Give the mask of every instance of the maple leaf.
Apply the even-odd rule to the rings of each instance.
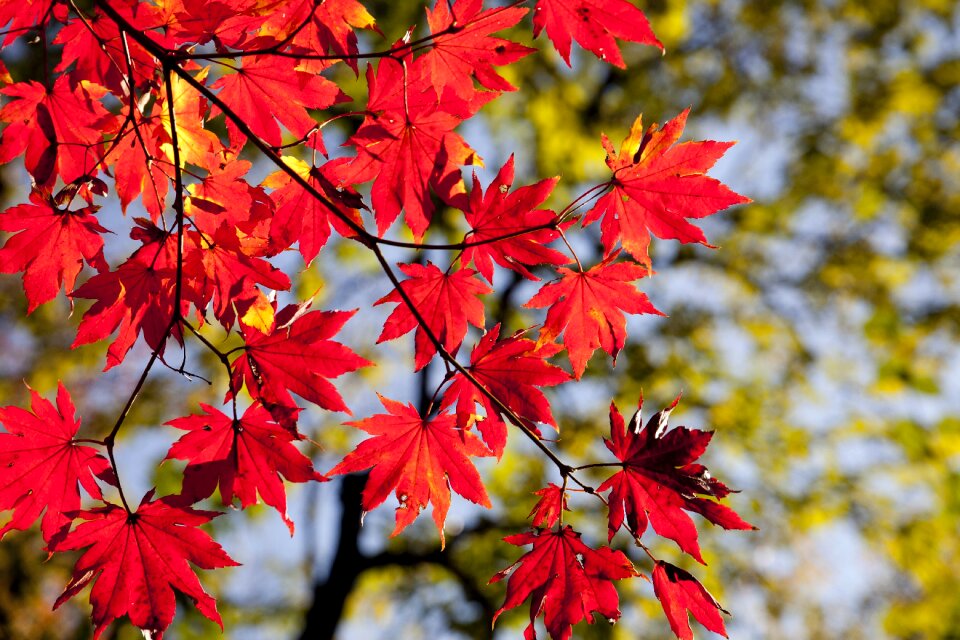
[[[356,0],[327,0],[316,7],[314,15],[314,23],[321,50],[328,49],[340,55],[351,55],[357,53],[357,37],[353,29],[363,29],[373,31],[380,34],[374,18],[361,3]]]
[[[244,508],[257,503],[257,493],[269,505],[278,510],[292,536],[295,527],[286,510],[286,497],[281,476],[291,482],[323,481],[327,479],[314,470],[312,463],[292,443],[303,438],[273,421],[271,414],[258,404],[251,405],[237,421],[208,405],[200,404],[206,415],[193,415],[172,420],[165,424],[189,432],[172,445],[165,459],[187,460],[188,464],[184,472],[183,493],[191,503],[209,497],[219,485],[223,503],[229,505],[235,496]]]
[[[667,408],[657,413],[641,428],[639,407],[628,427],[614,404],[610,408],[611,438],[604,441],[607,447],[623,465],[623,469],[607,479],[597,488],[598,492],[611,491],[608,501],[608,535],[610,540],[625,520],[632,534],[639,539],[650,522],[658,534],[675,541],[682,550],[705,564],[700,553],[695,523],[683,510],[699,512],[710,521],[728,529],[754,529],[723,504],[697,496],[724,497],[731,492],[725,485],[710,476],[705,467],[694,463],[705,451],[713,433],[681,427],[667,431],[669,415],[679,401],[679,397]]]
[[[701,141],[676,144],[684,129],[689,108],[659,128],[654,124],[644,134],[641,115],[634,123],[618,154],[604,135],[602,141],[607,154],[607,165],[613,172],[611,191],[598,199],[594,206],[584,217],[585,226],[602,217],[601,236],[606,252],[610,253],[619,239],[624,249],[647,266],[651,264],[648,251],[651,234],[663,239],[675,239],[685,243],[695,242],[709,246],[701,229],[688,222],[688,218],[703,218],[733,205],[751,202],[749,198],[739,195],[717,180],[704,175],[734,142]]]
[[[406,223],[418,240],[425,234],[435,209],[429,190],[434,190],[441,199],[451,201],[464,192],[459,165],[483,164],[479,157],[454,130],[461,121],[473,115],[483,104],[496,96],[494,92],[478,92],[469,100],[461,99],[453,89],[447,88],[441,93],[425,81],[409,82],[401,64],[391,59],[383,59],[374,74],[372,66],[368,67],[367,80],[369,87],[368,115],[359,129],[346,143],[356,148],[358,155],[338,173],[341,185],[354,185],[374,179],[371,195],[379,235],[383,234],[404,210]],[[408,74],[418,79],[419,62]]]
[[[52,89],[48,91],[42,84],[32,81],[19,83],[0,89],[0,93],[15,98],[0,109],[0,121],[8,122],[0,140],[0,163],[5,163],[22,155],[26,169],[40,186],[52,187],[58,175],[67,184],[84,177],[95,175],[101,162],[103,131],[114,118],[99,101],[106,93],[106,88],[83,80],[72,87],[68,75],[62,75],[56,80]]]
[[[127,129],[120,134],[122,138],[114,141],[114,149],[107,159],[113,166],[116,192],[119,197],[122,211],[125,213],[130,204],[138,195],[155,225],[159,220],[166,205],[169,177],[162,162],[166,157],[167,150],[173,151],[169,144],[169,136],[161,124],[159,117],[151,115],[155,106],[151,106],[142,114],[135,112]]]
[[[693,640],[694,636],[690,627],[687,610],[707,629],[727,638],[727,634],[720,612],[728,614],[716,600],[691,574],[669,563],[658,561],[651,576],[655,594],[662,606],[672,630],[679,640]]]
[[[532,544],[533,548],[512,565],[494,575],[490,582],[498,582],[509,575],[505,600],[494,616],[494,622],[504,611],[518,606],[530,597],[530,622],[523,636],[528,640],[535,640],[534,619],[543,612],[545,626],[554,640],[568,640],[572,634],[572,626],[582,620],[593,623],[592,613],[597,613],[610,622],[615,622],[620,616],[618,595],[612,581],[639,575],[631,562],[622,552],[606,547],[593,549],[582,543],[579,533],[567,525],[558,530],[536,530],[505,537],[504,541],[519,546]]]
[[[18,2],[7,0],[0,3],[0,25],[9,27],[4,31],[2,44],[4,48],[14,41],[17,37],[26,33],[29,28],[39,25],[48,15],[54,2],[53,0],[25,0]]]
[[[309,265],[329,239],[331,225],[344,237],[356,235],[341,219],[337,214],[299,185],[285,171],[278,171],[264,178],[263,185],[273,189],[270,195],[276,205],[276,212],[273,218],[270,234],[273,241],[280,246],[288,246],[299,241],[299,250],[305,262]],[[331,173],[344,163],[342,159],[331,161],[319,168],[309,166],[304,161],[288,156],[283,159],[286,164],[337,207],[338,212],[360,224],[361,220],[357,211],[363,204],[358,194],[352,189],[337,190]]]
[[[101,272],[109,268],[103,255],[103,241],[101,234],[110,232],[99,224],[95,215],[99,207],[91,206],[70,210],[56,206],[50,192],[34,188],[30,195],[31,204],[15,206],[0,214],[0,230],[17,233],[8,239],[0,251],[0,272],[6,273],[23,272],[23,281],[28,303],[28,314],[41,304],[53,299],[62,288],[72,290],[84,261]]]
[[[231,329],[238,313],[242,316],[264,296],[256,284],[276,290],[287,290],[290,286],[289,278],[261,257],[280,252],[270,241],[270,230],[274,214],[273,201],[262,188],[252,186],[241,177],[250,169],[250,162],[233,160],[211,172],[201,182],[189,185],[190,196],[186,203],[185,213],[193,223],[194,230],[187,230],[184,251],[184,276],[197,296],[190,299],[202,311],[212,301],[214,314],[225,328]],[[271,321],[275,311],[270,307],[269,313]],[[264,331],[270,330],[266,325],[257,326]]]
[[[108,461],[93,447],[76,443],[75,438],[80,426],[71,397],[61,382],[58,388],[56,407],[28,386],[31,396],[31,411],[12,406],[0,408],[0,420],[7,433],[0,433],[0,511],[13,510],[12,518],[0,529],[0,539],[9,531],[26,529],[44,513],[40,530],[48,543],[73,520],[68,514],[81,509],[80,486],[93,498],[102,500],[102,493],[94,477],[116,485],[115,477]]]
[[[414,304],[426,323],[427,328],[449,353],[455,353],[466,335],[468,323],[482,329],[484,325],[484,305],[478,296],[490,293],[492,289],[475,276],[476,272],[470,269],[461,269],[450,274],[445,273],[428,261],[427,265],[413,264],[399,264],[399,269],[410,278],[400,282],[400,286]],[[403,299],[395,289],[374,303],[378,305],[389,302],[398,304],[386,321],[377,343],[398,338],[416,328],[415,341],[415,367],[418,371],[427,365],[436,352],[436,348]]]
[[[549,483],[548,486],[534,493],[541,497],[528,516],[533,518],[532,523],[534,527],[540,527],[549,528],[558,522],[563,511],[570,511],[567,505],[567,499],[565,491],[554,483]]]
[[[176,46],[185,43],[203,44],[212,41],[221,49],[225,46],[239,46],[246,37],[245,29],[239,28],[234,19],[238,14],[249,18],[254,12],[252,2],[205,0],[163,0],[160,5],[167,18],[160,23],[165,25],[170,44]]]
[[[575,377],[580,379],[592,354],[597,348],[601,348],[613,357],[615,364],[617,355],[624,345],[626,336],[626,319],[623,313],[663,315],[649,301],[646,295],[628,283],[646,276],[648,270],[632,262],[613,263],[619,252],[615,252],[587,271],[576,271],[565,268],[558,269],[560,280],[545,284],[524,306],[530,308],[550,307],[539,340],[540,345],[551,341],[562,332]]]
[[[474,348],[468,369],[474,379],[511,409],[532,432],[539,433],[535,424],[544,423],[557,428],[548,400],[537,387],[552,386],[569,381],[571,377],[562,369],[546,361],[562,349],[552,342],[538,347],[533,340],[522,337],[522,331],[498,342],[500,326],[498,325],[483,335]],[[457,373],[452,379],[441,403],[444,409],[456,402],[458,427],[465,430],[474,422],[477,403],[485,408],[486,417],[476,422],[486,444],[498,457],[502,455],[506,443],[507,431],[503,411],[469,379],[461,373]]]
[[[87,80],[104,86],[117,96],[127,95],[131,70],[136,89],[148,90],[161,70],[159,61],[132,38],[123,39],[118,25],[95,6],[87,14],[85,20],[69,20],[57,33],[53,43],[62,46],[60,61],[53,70],[58,73],[68,71],[72,81]],[[110,5],[136,28],[146,31],[163,22],[154,6],[134,0],[116,0]]]
[[[328,380],[372,364],[340,343],[330,340],[357,311],[314,311],[304,313],[306,306],[289,305],[275,315],[266,333],[243,322],[239,323],[246,343],[242,354],[232,364],[233,373],[231,394],[238,393],[243,382],[252,396],[260,401],[282,425],[289,426],[291,422],[290,416],[298,411],[291,392],[327,410],[351,413],[336,389]]]
[[[364,441],[331,470],[328,475],[342,474],[371,469],[362,497],[363,510],[369,511],[383,503],[392,490],[400,503],[396,510],[396,524],[392,535],[396,535],[414,521],[420,512],[428,503],[433,505],[433,518],[439,532],[442,547],[445,541],[443,527],[450,504],[450,489],[474,503],[490,508],[491,504],[479,475],[468,457],[491,455],[478,438],[457,428],[454,415],[443,413],[429,420],[423,419],[412,404],[406,405],[378,395],[388,414],[378,414],[359,421],[346,423],[375,436]]]
[[[160,640],[173,619],[176,607],[174,589],[190,598],[202,614],[222,627],[214,599],[204,591],[189,563],[203,569],[238,566],[209,535],[197,527],[221,514],[174,505],[167,499],[152,500],[152,490],[145,497],[134,513],[129,513],[121,507],[112,504],[79,513],[77,517],[83,522],[50,547],[51,551],[77,550],[90,547],[78,560],[71,580],[54,605],[54,610],[92,583],[93,587],[90,593],[95,640],[112,621],[125,615],[151,639]]]
[[[193,164],[209,170],[215,169],[218,163],[217,153],[223,146],[215,133],[204,128],[204,123],[208,108],[207,102],[196,89],[178,75],[174,74],[171,78],[171,91],[173,98],[173,112],[176,123],[178,148],[181,162],[187,164]],[[167,160],[172,164],[174,160],[170,108],[166,101],[167,93],[163,92],[157,102],[159,117],[166,135],[165,140],[160,146]],[[197,82],[204,83],[210,67],[205,67],[193,77]]]
[[[105,371],[121,363],[141,332],[150,348],[162,350],[162,344],[174,313],[177,251],[176,246],[176,235],[165,232],[144,219],[137,219],[138,226],[131,233],[131,237],[142,241],[143,245],[114,271],[100,273],[92,277],[69,295],[74,298],[87,298],[97,300],[83,315],[72,348],[105,339],[119,327],[118,337],[108,348]],[[189,298],[198,298],[196,294],[185,291],[181,312],[187,308]],[[180,340],[179,328],[175,326],[171,335]],[[185,280],[185,289],[189,288],[189,280]]]
[[[498,74],[493,67],[507,65],[537,50],[504,39],[491,37],[492,33],[514,26],[527,12],[527,8],[511,7],[500,7],[482,11],[482,0],[458,0],[451,5],[445,0],[437,0],[433,10],[427,9],[427,18],[431,33],[439,34],[432,39],[432,48],[423,58],[424,71],[431,82],[437,87],[451,86],[463,97],[469,99],[474,92],[472,76],[486,89],[498,91],[515,91],[515,87]]]
[[[663,46],[653,33],[643,12],[627,0],[539,0],[534,11],[533,21],[535,38],[544,29],[565,62],[570,65],[571,40],[575,40],[598,57],[620,68],[626,68],[615,38],[657,47],[663,51]]]
[[[203,234],[212,235],[222,226],[233,226],[245,253],[253,258],[278,253],[275,248],[269,246],[269,230],[274,213],[273,202],[263,188],[250,185],[243,177],[252,166],[250,162],[234,158],[236,149],[224,151],[222,163],[208,173],[202,181],[188,186],[189,196],[185,205],[185,213],[193,223],[195,228]]]
[[[380,33],[374,18],[358,0],[325,0],[319,4],[312,0],[285,0],[273,4],[260,3],[266,10],[264,16],[256,20],[261,38],[272,38],[278,42],[290,42],[295,48],[302,48],[313,53],[323,55],[330,51],[341,56],[355,56],[358,52],[357,37],[353,29],[365,29]],[[356,72],[356,59],[352,57],[345,60]],[[301,25],[305,26],[295,31]]]
[[[277,119],[299,140],[318,124],[308,113],[307,109],[322,109],[349,99],[334,83],[319,75],[297,68],[295,60],[274,56],[253,56],[244,59],[243,65],[235,73],[223,76],[213,84],[212,88],[221,90],[218,95],[250,128],[257,135],[272,146],[280,146],[282,141]]]
[[[465,235],[465,242],[489,242],[466,247],[462,255],[463,264],[472,263],[489,282],[493,283],[493,261],[532,280],[538,280],[527,267],[540,264],[560,265],[570,262],[564,254],[546,246],[560,235],[554,228],[543,228],[529,233],[525,230],[552,224],[557,219],[553,211],[534,209],[549,196],[559,178],[550,178],[508,193],[514,178],[514,158],[512,154],[485,193],[481,189],[477,175],[473,175],[473,188],[469,197],[469,205],[464,211],[466,219],[473,229]]]
[[[227,329],[231,328],[237,315],[235,307],[240,302],[256,297],[259,291],[255,285],[260,284],[275,290],[288,290],[291,285],[289,277],[265,260],[247,255],[238,236],[238,228],[225,222],[210,237],[197,233],[190,233],[194,246],[184,259],[184,272],[193,279],[194,286],[201,294],[203,300],[211,299],[215,315]]]

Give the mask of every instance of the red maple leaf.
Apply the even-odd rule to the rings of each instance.
[[[194,281],[194,285],[203,300],[212,300],[215,315],[226,329],[232,327],[236,314],[235,304],[256,297],[258,291],[256,283],[274,290],[288,290],[291,284],[288,276],[265,260],[247,255],[241,243],[236,226],[224,222],[212,235],[190,233],[193,245],[184,260],[184,271]]]
[[[435,208],[429,191],[448,201],[465,192],[459,169],[460,165],[482,164],[479,157],[453,129],[463,120],[473,115],[483,104],[496,96],[496,92],[478,92],[469,100],[461,99],[451,87],[439,93],[433,85],[418,79],[419,62],[412,63],[414,68],[405,73],[402,64],[390,58],[380,61],[375,74],[368,66],[367,79],[369,88],[368,115],[359,129],[346,143],[356,148],[358,155],[338,173],[342,185],[353,185],[374,179],[371,195],[379,234],[383,234],[395,221],[401,210],[405,211],[405,221],[416,239],[421,239],[429,226]]]
[[[232,394],[238,393],[243,382],[252,396],[260,401],[278,421],[287,427],[298,410],[291,392],[327,410],[350,412],[334,386],[327,380],[372,364],[332,338],[356,311],[322,311],[305,312],[308,305],[290,305],[277,313],[266,333],[241,321],[240,325],[246,343],[242,354],[233,363]]]
[[[74,442],[80,423],[68,391],[59,383],[56,408],[31,388],[31,411],[12,406],[0,408],[0,420],[7,433],[0,433],[0,511],[14,510],[11,519],[0,530],[0,537],[13,529],[24,530],[37,520],[45,508],[41,528],[44,540],[49,541],[73,520],[67,513],[78,511],[81,505],[79,486],[95,499],[103,499],[96,477],[112,484],[116,483],[110,464],[95,448]]]
[[[474,348],[468,369],[476,381],[507,405],[532,431],[537,432],[537,422],[557,427],[547,399],[537,387],[552,386],[569,381],[570,375],[562,369],[547,362],[547,358],[560,351],[560,347],[551,342],[539,347],[534,341],[523,337],[521,332],[498,342],[500,328],[498,324],[483,336]],[[476,404],[483,406],[487,416],[476,422],[486,444],[499,457],[503,452],[508,437],[503,411],[467,377],[459,373],[453,377],[441,403],[441,408],[445,409],[456,402],[458,427],[466,430],[476,419]]]
[[[533,518],[532,523],[534,527],[549,528],[559,521],[563,511],[570,511],[567,505],[567,499],[565,491],[554,483],[550,483],[546,487],[534,493],[541,497],[528,516]]]
[[[482,0],[458,0],[451,5],[445,0],[437,0],[433,10],[427,9],[427,18],[431,33],[449,32],[432,38],[432,48],[423,57],[424,71],[432,84],[439,88],[450,86],[462,97],[469,99],[474,92],[472,76],[486,89],[498,91],[515,91],[515,87],[498,74],[493,67],[510,64],[536,50],[511,41],[490,36],[495,32],[514,26],[527,12],[527,8],[511,7],[499,7],[482,11]]]
[[[663,50],[663,46],[653,33],[643,12],[627,0],[538,0],[533,19],[535,38],[545,28],[549,37],[565,62],[570,65],[571,40],[575,40],[602,60],[621,68],[626,68],[615,38],[655,46]]]
[[[329,239],[331,226],[344,236],[350,237],[356,234],[341,219],[336,212],[361,224],[357,209],[364,205],[355,190],[348,188],[337,190],[332,175],[345,159],[338,158],[318,168],[290,156],[285,156],[284,162],[319,192],[327,196],[328,201],[337,206],[337,212],[331,211],[328,207],[298,184],[285,171],[278,171],[264,178],[263,185],[272,189],[270,196],[276,206],[269,236],[277,246],[287,247],[298,241],[301,255],[309,265]]]
[[[444,413],[428,420],[423,419],[414,407],[379,396],[388,413],[375,415],[349,424],[374,436],[364,441],[328,473],[334,475],[372,469],[362,496],[363,510],[369,511],[383,503],[392,491],[400,502],[396,512],[396,525],[392,535],[396,535],[413,522],[428,503],[433,505],[433,518],[444,544],[443,526],[450,504],[450,489],[472,502],[489,508],[491,504],[477,470],[470,460],[470,456],[486,456],[491,454],[476,437],[457,428],[455,416]]]
[[[59,62],[53,71],[60,73],[68,70],[72,81],[87,80],[104,86],[117,96],[127,95],[129,76],[127,64],[128,59],[137,89],[149,89],[161,67],[158,60],[151,55],[133,38],[122,39],[120,30],[115,23],[94,6],[88,13],[85,20],[69,20],[57,33],[53,43],[63,46]],[[158,9],[150,4],[132,0],[120,0],[111,3],[112,7],[119,12],[135,27],[146,31],[162,23]]]
[[[188,460],[184,475],[182,494],[192,503],[210,496],[218,486],[224,504],[229,505],[235,496],[244,508],[257,503],[257,493],[268,504],[278,511],[293,535],[294,525],[286,510],[286,497],[281,476],[291,482],[322,481],[326,479],[314,470],[312,463],[292,443],[303,438],[275,422],[268,411],[258,404],[251,405],[237,421],[208,405],[200,404],[206,415],[193,415],[172,420],[166,424],[189,432],[172,445],[165,459]]]
[[[615,252],[587,271],[576,271],[565,268],[558,269],[560,280],[545,284],[524,306],[530,308],[550,307],[539,340],[541,344],[552,341],[562,332],[575,377],[579,379],[585,370],[589,359],[597,348],[601,348],[613,357],[614,361],[624,345],[626,336],[626,320],[624,313],[662,315],[631,282],[647,275],[646,269],[632,262],[613,263],[619,252]]]
[[[655,595],[660,601],[672,630],[679,640],[693,640],[694,636],[690,627],[687,610],[707,629],[726,637],[727,635],[720,611],[729,615],[709,592],[689,573],[671,564],[658,561],[652,574],[652,579]]]
[[[632,563],[622,552],[606,547],[591,549],[580,540],[580,534],[567,525],[559,530],[536,530],[505,537],[505,541],[518,546],[532,544],[534,548],[512,565],[494,575],[490,582],[498,582],[509,575],[505,600],[494,616],[494,622],[504,611],[518,606],[530,597],[530,622],[523,636],[528,640],[535,640],[534,619],[543,612],[545,625],[553,640],[568,640],[572,634],[572,626],[582,620],[593,623],[592,613],[598,613],[606,620],[614,622],[620,618],[618,595],[612,581],[639,575]]]
[[[316,37],[319,43],[319,50],[323,52],[329,50],[342,55],[349,55],[357,53],[357,36],[353,29],[364,29],[373,31],[380,34],[374,18],[361,3],[356,0],[326,0],[319,5],[315,4],[313,25],[316,30]],[[350,65],[356,70],[355,61],[347,60]]]
[[[236,73],[223,76],[212,85],[213,89],[222,88],[218,96],[250,127],[252,131],[270,145],[280,146],[282,141],[280,130],[275,120],[279,120],[297,139],[301,138],[317,125],[306,109],[322,109],[349,99],[342,93],[337,85],[318,74],[297,68],[295,60],[274,56],[253,56],[244,59],[243,66],[238,68]]]
[[[222,160],[202,181],[188,186],[189,196],[186,202],[185,213],[198,231],[212,236],[220,226],[229,225],[234,227],[246,254],[250,256],[261,256],[272,255],[280,251],[269,245],[269,231],[274,214],[272,201],[263,188],[250,185],[244,178],[251,166],[250,162],[234,158],[236,150],[232,149],[222,152]]]
[[[19,36],[28,33],[29,28],[36,26],[48,19],[54,0],[30,0],[23,2],[8,0],[0,3],[0,25],[9,26],[4,32],[2,44],[4,48]]]
[[[139,196],[152,221],[157,224],[165,208],[169,180],[168,171],[172,173],[172,167],[163,163],[166,158],[164,145],[169,146],[170,139],[158,116],[151,115],[156,107],[151,105],[143,114],[134,114],[126,128],[117,134],[123,137],[115,141],[113,149],[106,159],[108,163],[113,165],[116,192],[120,200],[121,208],[124,213],[131,202]]]
[[[468,207],[464,211],[466,219],[473,229],[465,235],[464,241],[472,243],[491,241],[465,248],[462,257],[463,264],[473,263],[477,269],[489,282],[493,282],[493,262],[512,270],[531,280],[539,280],[528,270],[530,266],[541,264],[559,265],[569,263],[568,258],[562,253],[546,246],[558,237],[558,232],[551,228],[543,228],[530,232],[525,230],[551,225],[557,219],[553,211],[536,209],[550,194],[559,178],[550,178],[508,193],[514,178],[514,159],[512,154],[485,193],[481,189],[477,175],[473,175],[473,188],[470,194]]]
[[[252,18],[241,18],[235,22],[246,22],[257,28],[258,38],[250,42],[247,46],[261,46],[269,39],[278,42],[289,42],[293,49],[304,49],[310,53],[322,55],[331,51],[340,56],[355,56],[358,52],[355,29],[365,29],[380,33],[374,18],[358,0],[328,0],[318,3],[313,0],[281,0],[270,2],[258,2],[259,12]],[[356,71],[356,58],[350,57],[344,61]]]
[[[220,48],[238,46],[246,37],[245,29],[235,27],[238,20],[232,20],[238,15],[249,18],[251,13],[255,13],[253,3],[248,0],[219,1],[215,0],[165,0],[161,10],[166,14],[165,29],[171,45],[175,46],[186,43],[204,44],[212,40]]]
[[[455,353],[467,332],[468,323],[482,329],[484,325],[484,305],[478,296],[490,293],[492,289],[475,276],[476,272],[470,269],[461,269],[450,274],[445,273],[428,261],[427,265],[413,264],[399,264],[400,270],[410,278],[400,282],[400,286],[411,300],[426,323],[427,328],[450,354]],[[377,301],[375,305],[391,302],[398,304],[386,321],[377,343],[398,338],[416,328],[415,341],[415,369],[419,370],[426,366],[436,352],[435,346],[396,289]]]
[[[273,202],[262,188],[252,186],[242,178],[251,165],[248,161],[233,160],[207,175],[202,182],[189,185],[190,195],[185,212],[193,224],[193,229],[187,228],[184,250],[184,277],[191,285],[191,301],[202,311],[212,302],[213,313],[227,330],[232,327],[238,313],[242,316],[257,299],[265,298],[258,288],[258,284],[274,290],[287,290],[291,284],[289,278],[261,257],[280,252],[270,241],[270,230],[273,218]],[[272,319],[273,308],[268,312]]]
[[[58,176],[67,184],[84,177],[96,175],[101,162],[103,131],[114,117],[99,103],[107,89],[84,80],[72,86],[68,76],[61,75],[56,81],[52,90],[47,90],[42,84],[32,81],[19,83],[0,89],[0,93],[15,98],[0,109],[0,121],[9,122],[0,139],[0,163],[5,163],[22,155],[26,168],[38,185],[51,187]]]
[[[119,328],[118,336],[108,349],[105,371],[121,363],[141,332],[150,348],[162,350],[162,343],[173,316],[175,300],[176,264],[176,236],[159,229],[146,220],[137,219],[138,226],[131,233],[131,237],[145,243],[116,270],[95,275],[69,295],[74,298],[87,298],[97,300],[83,315],[73,347],[102,340]],[[185,291],[181,312],[188,308],[188,299],[198,297]],[[175,326],[171,335],[180,340],[179,328]]]
[[[610,409],[611,438],[604,441],[607,447],[623,465],[623,469],[604,481],[598,488],[598,492],[611,491],[609,498],[608,536],[610,540],[623,524],[625,516],[630,531],[638,540],[650,522],[658,534],[675,541],[681,549],[702,563],[696,526],[684,510],[699,512],[710,521],[727,529],[754,529],[725,505],[697,496],[724,497],[731,492],[724,484],[711,477],[705,467],[694,463],[705,451],[713,433],[680,427],[667,431],[668,417],[679,401],[679,397],[668,408],[657,413],[641,428],[639,407],[627,428],[614,403]]]
[[[16,206],[0,214],[0,230],[17,233],[8,239],[0,251],[0,272],[6,273],[23,272],[23,281],[28,303],[28,314],[41,304],[53,299],[61,289],[72,290],[84,261],[101,272],[109,268],[103,256],[103,241],[101,234],[110,232],[101,226],[94,215],[100,207],[92,206],[71,210],[57,206],[50,193],[40,189],[34,189],[30,195],[31,203]]]
[[[71,580],[54,605],[55,609],[93,582],[90,594],[95,640],[112,621],[125,615],[154,640],[160,640],[173,618],[176,608],[175,589],[191,599],[202,614],[223,627],[214,599],[204,591],[189,563],[203,569],[238,566],[210,536],[198,527],[220,514],[175,505],[166,499],[153,500],[150,491],[133,514],[114,504],[78,513],[78,518],[84,521],[62,539],[49,547],[51,551],[68,551],[90,547],[78,560]]]
[[[734,142],[701,141],[676,144],[684,129],[689,108],[658,129],[656,123],[643,133],[642,117],[638,117],[617,154],[605,135],[602,140],[607,154],[607,164],[614,173],[611,182],[612,190],[597,200],[594,206],[584,217],[583,224],[588,225],[602,216],[601,233],[605,249],[609,254],[618,240],[635,259],[650,266],[648,247],[651,234],[663,239],[675,239],[685,243],[696,242],[709,246],[701,229],[688,222],[688,218],[703,218],[733,205],[750,202],[749,198],[737,194],[720,182],[704,175]]]

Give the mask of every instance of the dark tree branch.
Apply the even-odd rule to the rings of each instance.
[[[359,552],[358,541],[362,516],[361,497],[367,478],[366,474],[344,476],[341,481],[340,499],[341,505],[340,534],[335,555],[327,578],[314,586],[312,604],[305,614],[301,640],[331,640],[342,617],[346,599],[353,590],[357,579],[364,569],[365,557]]]

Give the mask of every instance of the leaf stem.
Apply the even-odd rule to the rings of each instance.
[[[577,265],[579,272],[583,273],[584,271],[583,267],[579,258],[572,246],[566,237],[562,229],[558,228],[557,230],[563,242],[566,246],[571,254]]]

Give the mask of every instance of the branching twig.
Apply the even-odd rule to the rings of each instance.
[[[395,46],[386,51],[350,56],[318,56],[293,54],[271,49],[223,54],[185,54],[165,49],[133,27],[104,0],[96,0],[96,4],[116,23],[119,29],[160,60],[163,67],[173,139],[176,192],[174,207],[177,217],[177,273],[174,315],[166,336],[173,330],[176,321],[181,321],[183,230],[184,226],[182,170],[176,140],[176,127],[171,84],[174,73],[197,91],[225,115],[250,142],[279,169],[337,217],[356,235],[355,239],[373,252],[384,273],[447,367],[461,374],[486,397],[518,428],[527,436],[558,469],[565,483],[570,480],[589,493],[596,495],[594,489],[574,476],[575,469],[561,460],[510,406],[487,388],[447,350],[428,326],[423,316],[401,286],[399,280],[380,249],[380,245],[427,250],[458,250],[493,243],[546,229],[555,229],[566,244],[560,224],[587,199],[609,186],[610,182],[591,187],[563,209],[556,220],[494,237],[470,242],[466,238],[460,243],[438,244],[412,243],[381,238],[371,233],[345,213],[306,179],[285,163],[275,148],[267,144],[217,95],[178,64],[186,60],[231,58],[268,54],[309,59],[324,59],[335,60],[389,57],[395,59],[431,42],[439,36],[458,31],[464,28],[455,23],[446,29],[417,40]],[[229,368],[228,353],[220,352],[191,326],[184,324]],[[407,88],[407,70],[404,61],[399,59],[404,71],[404,96]],[[570,246],[573,256],[582,271],[579,260]],[[517,6],[523,2],[514,2],[509,6]],[[156,351],[150,363],[156,359]]]

